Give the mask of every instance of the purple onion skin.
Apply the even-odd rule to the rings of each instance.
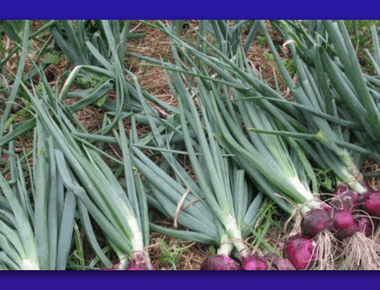
[[[284,257],[288,259],[292,263],[296,270],[311,269],[316,261],[315,248],[315,244],[313,240],[308,237],[299,234],[289,238],[285,241],[284,250]]]
[[[146,264],[145,261],[144,255],[138,252],[137,251],[134,255],[134,259],[130,262],[127,269],[125,270],[157,270],[157,269],[149,260],[149,265]],[[116,265],[111,268],[102,268],[102,270],[121,270],[118,265]]]
[[[254,255],[250,253],[247,254],[241,258],[242,264],[242,269],[245,270],[268,270],[268,266],[267,261]]]
[[[331,226],[331,220],[329,215],[327,211],[322,209],[314,209],[308,212],[303,216],[301,224],[302,232],[305,236],[312,238],[314,237],[324,230],[329,230]]]
[[[129,266],[126,270],[157,270],[157,268],[152,264],[150,264],[150,267],[146,266],[145,264],[137,263],[134,261],[132,261]]]
[[[364,216],[356,219],[357,223],[357,227],[359,232],[363,233],[366,237],[370,237],[372,235],[373,231],[373,224],[370,218],[365,216]]]
[[[367,190],[367,194],[368,193],[376,191],[370,186],[369,182],[365,179],[363,179],[361,183],[363,187]]]
[[[341,183],[337,186],[339,187],[333,192],[333,195],[338,196],[339,196],[347,192],[348,191],[349,191],[348,187],[345,184]]]
[[[363,208],[369,215],[377,217],[380,217],[380,191],[370,191],[366,193],[364,197]]]
[[[271,270],[296,270],[296,269],[293,265],[288,259],[279,257],[277,255],[273,254],[267,254],[269,255],[265,255],[263,258],[268,264],[269,265]]]
[[[201,270],[240,270],[240,268],[239,264],[226,255],[215,255],[213,256],[205,259],[202,264],[201,266]]]
[[[353,191],[348,189],[346,185],[342,184],[340,184],[337,190],[333,193],[335,197],[335,198],[331,200],[330,204],[334,207],[340,209],[355,210],[359,209],[362,204],[362,202],[361,195],[358,194]]]
[[[341,239],[347,238],[350,237],[358,230],[356,224],[355,220],[351,211],[347,209],[341,209],[335,208],[333,211],[333,220],[331,232],[333,233],[336,238]]]
[[[130,266],[125,270],[136,270],[141,271],[142,269],[142,271],[146,270],[150,270],[147,266],[143,265],[132,265],[134,266]]]
[[[148,260],[149,265],[146,264],[145,258],[143,254],[139,252],[135,252],[134,257],[134,258],[130,263],[127,269],[125,270],[157,270],[157,268],[149,261]]]

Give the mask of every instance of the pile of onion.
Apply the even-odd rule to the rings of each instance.
[[[368,191],[364,194],[358,194],[350,190],[342,183],[334,193],[332,200],[321,208],[313,209],[304,214],[301,221],[301,233],[290,237],[285,242],[284,255],[293,264],[296,269],[311,269],[317,262],[321,258],[317,248],[318,237],[323,233],[327,233],[336,239],[345,241],[345,250],[348,255],[356,255],[354,259],[361,259],[362,255],[354,252],[365,251],[369,253],[376,253],[378,247],[369,237],[373,234],[374,228],[374,224],[370,216],[376,217],[380,217],[380,191],[375,191],[365,181],[364,185]],[[354,214],[360,210],[364,210],[368,215],[363,215],[357,216]],[[365,250],[361,249],[360,244],[364,244]],[[352,261],[357,266],[360,262]],[[362,259],[372,259],[369,257]]]
[[[269,270],[267,269],[276,270],[296,270],[292,263],[288,259],[279,257],[274,254],[269,254],[262,257],[249,253],[248,253],[241,257],[241,266],[235,261],[231,258],[223,254],[215,255],[204,260],[201,267],[201,270]]]
[[[240,268],[239,264],[228,256],[223,254],[218,254],[220,255],[215,255],[204,260],[201,266],[201,270],[240,270]]]

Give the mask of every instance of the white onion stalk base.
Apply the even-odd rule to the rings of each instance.
[[[40,270],[38,263],[32,260],[28,259],[24,259],[21,266],[22,270]]]
[[[240,230],[238,229],[237,222],[235,218],[232,214],[228,214],[225,219],[224,221],[224,225],[226,229],[226,231],[229,237],[232,241],[234,246],[235,246],[239,253],[241,257],[246,255],[247,253],[247,248],[243,242],[243,241]]]
[[[132,218],[128,218],[128,223],[133,234],[133,236],[131,240],[131,244],[133,249],[133,251],[140,252],[144,252],[143,238],[142,234],[140,230],[136,219],[131,217]]]

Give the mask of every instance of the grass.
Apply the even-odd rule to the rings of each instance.
[[[182,242],[175,239],[170,242],[170,244],[167,244],[163,239],[159,239],[158,244],[159,242],[160,249],[161,251],[160,260],[164,265],[165,266],[170,266],[172,270],[177,270],[177,266],[179,263],[181,255],[187,250],[195,244],[196,243],[191,243],[188,245],[183,245]]]

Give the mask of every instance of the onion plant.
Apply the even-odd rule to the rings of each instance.
[[[292,94],[299,106],[296,106],[282,98],[263,97],[270,94],[277,97],[272,90],[267,88],[264,83],[253,80],[255,74],[246,63],[245,65],[250,73],[245,73],[237,64],[230,61],[222,53],[217,52],[218,56],[223,59],[233,72],[238,74],[250,84],[256,83],[256,87],[249,92],[241,90],[233,94],[235,98],[241,92],[241,100],[245,100],[243,105],[237,104],[239,112],[243,119],[244,124],[248,127],[250,132],[273,134],[286,136],[289,145],[293,147],[291,138],[309,139],[315,141],[312,145],[316,149],[310,150],[303,150],[321,167],[325,169],[331,169],[341,181],[346,183],[359,194],[369,193],[371,195],[369,205],[376,204],[375,194],[367,187],[366,183],[362,183],[357,179],[359,172],[347,149],[370,156],[379,161],[377,153],[347,142],[347,133],[344,137],[336,123],[340,123],[334,101],[331,101],[331,92],[326,89],[326,82],[323,72],[318,64],[318,54],[313,55],[316,66],[315,71],[309,71],[296,53],[292,49],[292,55],[295,60],[299,84],[294,84],[280,59],[266,30],[265,25],[261,23],[262,28],[266,36],[275,59]],[[332,204],[329,214],[325,212],[323,208],[318,208],[304,216],[303,226],[312,227],[311,221],[320,223],[323,219],[322,227],[328,232],[333,232],[336,238],[348,238],[355,234],[348,240],[350,244],[345,247],[345,251],[349,254],[348,261],[348,267],[357,267],[359,263],[365,268],[377,268],[378,260],[375,255],[377,246],[362,233],[358,231],[357,224],[354,220],[351,213],[345,208],[341,209]],[[278,130],[271,128],[264,129],[260,122],[255,122],[252,116],[259,114],[249,110],[249,102],[255,103],[272,115],[280,126],[290,132],[272,132]],[[292,120],[283,111],[271,106],[276,103],[287,104],[300,109],[301,114],[293,109],[289,110]],[[231,82],[231,77],[210,62],[207,64],[217,71],[222,77]],[[365,244],[366,248],[352,247],[358,244],[358,240]],[[306,144],[302,141],[301,146],[306,149],[310,148],[310,144]],[[350,211],[354,209],[350,204],[354,205],[356,201],[350,201],[348,206]],[[346,191],[340,198],[349,199]],[[270,107],[265,103],[268,99],[272,100]],[[257,145],[258,141],[251,138],[251,142]],[[256,91],[257,96],[248,96]],[[224,119],[227,114],[221,109]],[[317,84],[325,90],[320,91]],[[234,127],[233,134],[238,129]],[[353,129],[358,128],[354,123]],[[308,133],[297,133],[297,131],[306,132]],[[308,235],[312,231],[308,230]],[[352,255],[356,255],[353,259]]]
[[[147,210],[144,192],[141,187],[141,182],[131,174],[128,157],[124,155],[124,170],[134,186],[129,184],[127,195],[111,170],[92,147],[87,145],[80,146],[71,134],[77,130],[66,116],[58,103],[53,101],[58,99],[49,100],[48,95],[54,95],[50,87],[44,86],[39,97],[37,92],[33,94],[25,88],[32,102],[33,108],[47,135],[52,137],[60,153],[56,154],[60,164],[59,171],[63,179],[64,184],[79,198],[79,210],[83,226],[93,248],[105,265],[110,268],[111,263],[103,253],[96,240],[90,221],[89,214],[102,230],[113,249],[119,257],[120,262],[112,268],[116,269],[154,269],[154,265],[150,262],[146,247],[149,242],[149,229],[147,225]],[[121,130],[119,138],[123,140],[124,129]]]
[[[8,118],[11,111],[13,105],[16,99],[22,77],[22,75],[25,65],[25,63],[27,55],[27,51],[23,50],[21,54],[20,61],[19,65],[18,66],[16,77],[11,89],[10,93],[7,97],[7,102],[8,102],[3,113],[2,114],[0,121],[0,136],[2,140],[3,138],[4,133],[3,130],[4,126]],[[27,47],[29,38],[30,21],[25,21],[24,24],[23,32],[22,47]],[[0,143],[0,154],[1,152],[1,147],[2,145]]]
[[[175,175],[177,182],[175,182],[164,173],[157,169],[153,170],[154,163],[135,148],[131,149],[145,162],[145,166],[136,161],[136,165],[143,173],[148,170],[150,174],[144,174],[150,182],[154,184],[153,190],[156,201],[151,202],[168,216],[174,217],[179,205],[183,203],[185,199],[189,199],[189,206],[183,205],[190,212],[198,207],[202,208],[202,212],[195,215],[204,222],[207,213],[211,224],[216,224],[216,229],[220,236],[218,240],[221,245],[218,255],[223,254],[223,259],[218,256],[205,260],[202,269],[213,269],[215,263],[226,262],[229,268],[229,260],[225,260],[229,253],[224,251],[225,243],[232,244],[236,248],[243,270],[268,269],[267,261],[254,256],[249,251],[243,240],[250,232],[260,215],[259,209],[262,205],[262,193],[254,196],[244,171],[230,158],[214,138],[214,133],[206,114],[199,115],[198,109],[193,102],[191,94],[192,90],[187,91],[178,74],[172,73],[173,84],[172,91],[179,105],[181,122],[179,127],[182,132],[187,153],[198,183],[193,182],[183,167],[170,152],[170,138],[174,136],[175,130],[165,140],[153,120],[154,111],[150,108],[141,94],[141,101],[150,123],[155,138],[156,144],[164,157],[167,165]],[[161,188],[162,180],[168,180],[169,188],[174,186],[180,190],[176,192],[172,190]],[[192,230],[195,226],[191,221],[186,222],[185,217],[181,222]],[[158,178],[151,174],[159,171],[165,178]],[[209,230],[194,228],[204,234],[209,234]],[[174,231],[163,231],[167,234],[174,234]],[[182,182],[183,186],[178,186],[178,181]],[[194,133],[194,137],[190,134],[190,130]],[[183,185],[187,186],[185,191]]]
[[[67,258],[71,249],[74,224],[74,217],[77,205],[76,197],[72,190],[64,185],[63,179],[58,172],[59,160],[56,160],[56,151],[52,137],[48,137],[39,123],[35,131],[33,159],[33,171],[28,164],[29,171],[25,171],[25,167],[21,162],[19,156],[13,152],[14,146],[13,140],[9,145],[11,154],[9,154],[10,164],[10,179],[0,174],[1,201],[0,214],[0,237],[1,263],[5,269],[18,270],[66,270]]]
[[[332,116],[320,109],[315,113],[309,114],[315,109],[305,95],[310,94],[315,87],[305,87],[304,82],[299,87],[290,82],[289,74],[283,74],[294,96],[299,103],[297,107],[286,101],[280,93],[272,89],[255,74],[241,54],[235,60],[231,60],[220,51],[208,44],[212,49],[213,57],[208,56],[194,49],[178,38],[166,28],[162,27],[180,48],[186,50],[181,52],[186,55],[189,50],[200,61],[204,63],[206,68],[201,72],[191,61],[191,57],[186,58],[192,65],[191,69],[185,68],[173,68],[202,79],[204,83],[209,82],[203,95],[204,103],[209,107],[206,111],[219,127],[219,133],[225,145],[241,162],[250,163],[244,167],[254,180],[262,187],[266,183],[273,187],[263,191],[273,198],[275,192],[279,192],[301,208],[304,214],[313,210],[324,210],[325,204],[318,199],[308,188],[308,178],[313,182],[315,191],[315,176],[310,164],[304,152],[309,156],[320,166],[325,167],[333,165],[334,173],[358,192],[366,192],[366,188],[355,179],[358,170],[343,145],[357,151],[362,152],[367,150],[340,140],[342,137],[331,128],[342,122],[336,115]],[[286,141],[291,147],[291,152],[283,145],[274,150],[274,142],[264,137],[253,136],[252,133],[278,131],[280,127],[287,130]],[[297,132],[308,133],[317,130],[318,134],[312,135],[318,142],[311,145],[304,140],[294,141]],[[234,95],[233,99],[246,99],[243,105],[236,104],[237,111],[230,102],[231,97],[226,93]],[[213,80],[207,73],[210,68],[216,72],[224,81]],[[248,141],[240,124],[255,128],[248,131]],[[221,86],[211,85],[216,82],[225,84],[233,89]],[[319,154],[325,150],[328,158],[320,158]],[[327,218],[324,232],[330,232]],[[261,119],[262,114],[268,114],[264,123]],[[305,73],[302,69],[299,73],[303,77]],[[273,53],[278,63],[278,54]],[[276,162],[268,162],[268,157],[272,159]],[[322,102],[316,95],[316,102]],[[239,112],[240,119],[234,115]],[[279,102],[285,108],[279,108]],[[284,154],[288,154],[288,158],[284,159]],[[291,176],[286,176],[292,172],[296,172]],[[280,71],[285,71],[283,64]],[[278,145],[285,141],[277,141]],[[265,27],[262,22],[262,27],[265,32]],[[333,122],[332,127],[328,122]],[[293,212],[287,207],[288,212]],[[330,260],[331,253],[327,256]],[[203,36],[203,41],[207,42]],[[264,109],[265,113],[260,113]]]
[[[9,156],[9,168],[0,173],[0,269],[65,269],[71,246],[76,209],[91,246],[107,269],[155,270],[149,258],[148,251],[150,229],[178,238],[219,246],[217,255],[204,261],[201,269],[268,269],[269,256],[260,258],[251,254],[244,240],[253,231],[268,197],[295,220],[295,227],[284,244],[285,261],[274,255],[274,268],[299,269],[335,269],[335,260],[342,251],[344,259],[343,269],[379,269],[380,246],[374,242],[375,219],[380,217],[380,191],[372,188],[359,171],[363,155],[379,162],[380,119],[379,104],[380,51],[376,26],[371,31],[374,53],[365,52],[377,76],[364,71],[343,21],[271,21],[272,25],[283,34],[284,45],[279,53],[263,20],[254,21],[244,44],[241,38],[242,29],[249,21],[199,20],[195,45],[190,44],[178,35],[184,21],[175,21],[170,28],[159,22],[146,24],[164,31],[171,41],[174,63],[169,63],[125,51],[127,38],[132,37],[128,21],[49,21],[35,33],[30,33],[30,21],[0,21],[2,27],[18,45],[0,64],[0,69],[6,81],[0,92],[5,94],[8,102],[0,119],[0,153]],[[38,53],[37,59],[46,51],[58,47],[75,67],[55,92],[49,85],[41,67],[35,66],[34,71],[24,75],[29,40],[49,28],[53,34]],[[139,58],[164,69],[178,108],[166,104],[141,88],[136,77],[122,65],[128,55]],[[247,59],[246,54],[260,28],[278,68],[274,72],[275,86],[269,85]],[[89,105],[96,105],[105,112],[101,131],[89,134],[76,118],[74,113]],[[33,150],[21,157],[14,153],[14,138],[34,129]],[[116,266],[112,264],[97,241],[91,218],[98,224],[119,260]],[[25,90],[25,112],[31,111],[32,118],[14,125],[17,115],[11,116],[12,107],[20,94],[20,87]],[[331,173],[337,181],[337,189],[329,196],[323,194],[316,174],[317,170]],[[148,205],[174,220],[174,229],[161,226],[149,220]],[[21,48],[20,61],[14,77],[3,70],[3,64]],[[121,151],[120,160],[103,151],[104,143],[116,144]],[[164,161],[158,165],[142,152],[145,148],[163,156]],[[150,125],[151,132],[143,137],[137,135],[136,122]],[[178,157],[183,155],[189,159],[194,176],[190,175]],[[110,159],[119,166],[114,172],[100,156]],[[133,127],[127,135],[122,121],[128,117]],[[41,81],[37,88],[30,85],[34,74],[39,74]],[[279,74],[288,91],[287,97],[280,91]],[[29,155],[33,155],[33,170],[26,166]],[[118,181],[123,173],[127,193]],[[116,95],[116,103],[107,98],[112,90]],[[66,105],[67,98],[79,99],[74,104]],[[184,226],[189,230],[177,230],[177,224]],[[56,46],[49,46],[53,38]],[[231,256],[240,260],[240,266]]]
[[[132,173],[135,175],[142,174],[147,183],[144,184],[144,188],[147,193],[147,201],[150,206],[158,210],[167,217],[175,220],[175,228],[180,224],[188,228],[188,231],[167,228],[156,224],[152,221],[150,223],[150,229],[154,231],[178,238],[213,245],[219,245],[218,253],[219,257],[225,257],[225,264],[221,263],[217,265],[225,269],[238,269],[238,264],[229,258],[233,247],[228,241],[228,236],[210,208],[204,201],[204,197],[199,187],[191,178],[182,166],[174,156],[183,151],[178,151],[174,150],[174,154],[170,148],[155,147],[146,145],[151,141],[156,144],[154,136],[148,139],[149,135],[140,139],[137,133],[135,116],[131,116],[131,120],[133,125],[129,137],[130,140],[117,138],[117,144],[122,148],[123,152],[130,152],[130,161],[134,169],[139,171]],[[159,166],[141,151],[141,149],[160,150],[170,162],[167,161]],[[162,126],[155,125],[153,116],[149,118],[154,128],[155,134],[162,143]],[[173,168],[176,173],[177,178],[173,179],[169,172],[169,168]],[[129,182],[130,176],[126,176],[125,181],[126,186]],[[259,206],[263,198],[258,198],[257,202]],[[119,128],[123,127],[123,123],[119,122]],[[113,135],[117,136],[116,128]],[[175,134],[170,134],[170,139]]]
[[[0,24],[2,28],[15,43],[15,48],[4,57],[0,62],[0,71],[2,78],[4,81],[4,87],[2,84],[0,91],[3,95],[5,100],[7,100],[5,108],[1,115],[0,122],[0,148],[18,136],[34,128],[36,123],[33,118],[21,122],[14,125],[12,133],[6,134],[11,124],[15,123],[15,120],[17,116],[27,112],[29,109],[27,103],[25,106],[18,114],[11,116],[12,108],[15,105],[18,98],[22,99],[20,87],[20,82],[28,83],[38,74],[38,70],[34,69],[27,73],[24,72],[27,57],[29,52],[38,55],[40,55],[49,49],[45,46],[37,51],[30,52],[28,45],[31,40],[35,39],[44,32],[55,23],[55,20],[50,21],[33,33],[30,32],[31,25],[29,20],[2,20]],[[16,73],[10,72],[5,68],[5,65],[9,60],[13,56],[21,50]],[[45,67],[46,63],[41,65]],[[22,100],[26,103],[26,100]]]
[[[93,105],[100,107],[105,111],[105,116],[113,116],[114,121],[107,128],[103,128],[101,134],[106,135],[125,114],[135,113],[140,114],[139,121],[143,120],[144,116],[134,84],[122,75],[127,71],[123,63],[125,58],[125,41],[133,35],[129,31],[128,21],[123,21],[124,25],[120,25],[119,21],[96,21],[96,33],[91,28],[91,21],[75,21],[75,25],[70,21],[51,21],[33,34],[29,33],[30,25],[29,21],[25,21],[23,44],[19,46],[22,50],[17,74],[14,78],[14,82],[9,92],[7,107],[1,117],[2,128],[7,129],[14,119],[8,117],[20,87],[20,80],[28,82],[35,74],[39,74],[40,81],[47,85],[47,80],[41,67],[37,66],[32,58],[29,59],[35,66],[33,75],[22,75],[28,50],[27,49],[28,40],[45,30],[50,29],[58,47],[66,54],[70,62],[76,65],[67,78],[59,82],[59,104],[68,115],[73,114],[86,106]],[[12,134],[1,131],[0,147],[34,127],[36,123],[33,117],[15,126]],[[145,91],[144,96],[161,108],[162,112],[177,112],[177,109]],[[117,94],[116,103],[108,99],[109,92],[118,89],[122,90],[123,94]],[[64,105],[67,98],[74,98],[78,99],[73,105]],[[79,89],[72,91],[73,84]],[[55,98],[49,94],[50,99]]]
[[[378,268],[377,254],[379,246],[365,236],[373,236],[374,226],[369,216],[378,217],[378,192],[373,190],[362,177],[355,162],[348,151],[373,158],[376,162],[380,161],[377,148],[372,142],[377,138],[376,132],[378,109],[376,103],[375,82],[362,71],[355,51],[343,22],[334,23],[330,21],[323,21],[318,25],[323,25],[323,30],[319,28],[321,35],[312,30],[307,34],[307,38],[310,42],[309,47],[305,49],[305,44],[300,42],[296,32],[290,29],[285,22],[280,23],[286,28],[284,35],[290,39],[289,33],[296,45],[289,45],[295,62],[299,79],[299,86],[304,92],[302,98],[294,91],[296,102],[305,104],[311,109],[325,113],[335,117],[342,116],[343,119],[355,121],[360,127],[351,127],[331,126],[330,133],[324,135],[331,142],[327,150],[319,150],[319,155],[328,167],[332,168],[338,179],[347,184],[354,191],[353,193],[342,185],[337,191],[340,201],[332,200],[335,205],[339,204],[342,210],[336,212],[336,223],[339,218],[344,222],[345,230],[338,230],[336,235],[341,238],[347,238],[344,247],[344,252],[347,257],[347,267],[352,270],[360,267],[367,269],[374,269]],[[314,132],[318,129],[314,120],[309,118],[309,131]],[[360,220],[369,221],[367,232],[361,228]],[[309,58],[306,63],[300,51],[309,51]],[[298,137],[316,139],[307,134],[298,134]],[[333,48],[334,54],[323,47],[328,44]],[[279,59],[277,63],[284,73],[287,73]],[[344,171],[351,172],[352,178],[345,178]],[[365,211],[363,217],[363,212],[356,212],[360,207]],[[351,212],[356,211],[355,222]],[[375,44],[377,36],[373,33],[373,40]],[[322,37],[330,42],[322,41]],[[288,86],[296,86],[290,82]],[[336,224],[336,228],[344,224]],[[271,52],[276,53],[274,47]]]
[[[116,106],[104,95],[115,86],[117,75],[122,76],[127,70],[124,65],[125,58],[126,42],[128,38],[133,37],[134,34],[129,32],[129,21],[106,20],[92,21],[87,21],[79,20],[72,22],[73,21],[62,20],[55,23],[51,30],[58,47],[67,55],[69,59],[76,67],[67,80],[64,85],[65,89],[60,96],[61,100],[67,97],[78,97],[82,98],[81,102],[75,105],[72,109],[75,111],[86,105],[96,103],[110,113],[114,112],[116,115],[114,126],[119,118],[124,105],[130,111],[138,112],[142,110],[134,85],[125,77],[121,77],[122,87],[124,94],[124,98],[118,96]],[[176,111],[175,108],[165,103],[149,93],[145,92],[144,95],[152,101],[167,111]],[[86,80],[91,79],[98,82],[96,87],[86,85],[85,82],[77,82],[78,76],[85,77]],[[82,88],[82,93],[78,94],[77,92],[70,93],[69,88],[74,84]],[[100,74],[107,78],[102,81],[97,79],[101,70]]]

